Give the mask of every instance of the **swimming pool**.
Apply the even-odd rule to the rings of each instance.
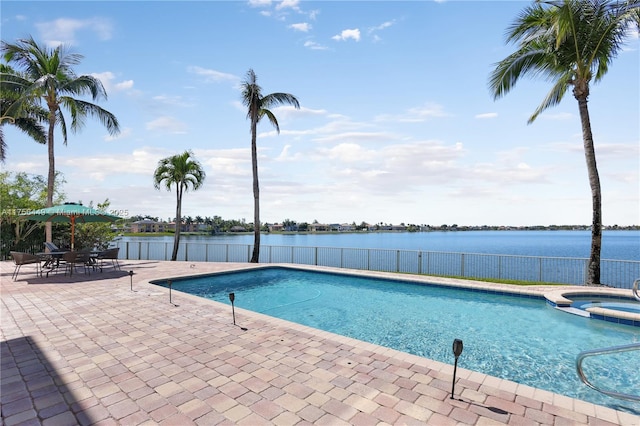
[[[592,390],[580,382],[575,369],[575,357],[583,350],[640,342],[640,328],[591,320],[556,310],[541,297],[519,297],[503,294],[463,290],[435,285],[421,285],[410,282],[269,267],[247,271],[173,280],[173,289],[229,304],[228,293],[235,293],[235,306],[309,326],[451,364],[453,360],[450,343],[456,338],[464,340],[464,350],[458,366],[617,409],[640,413],[640,404],[615,400]],[[640,377],[635,366],[640,365],[640,353],[635,352],[589,359],[584,366],[589,377],[598,377],[597,383],[605,388],[635,394],[640,387]]]

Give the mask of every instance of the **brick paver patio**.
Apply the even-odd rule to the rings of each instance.
[[[13,262],[1,262],[1,405],[3,425],[253,425],[383,425],[423,424],[446,425],[462,424],[561,425],[640,425],[637,416],[459,368],[455,399],[450,399],[453,366],[238,309],[234,327],[229,306],[173,291],[170,305],[168,291],[147,283],[151,279],[252,267],[248,264],[124,261],[121,273],[111,269],[87,275],[36,277],[33,268],[23,267],[17,281],[12,281]]]

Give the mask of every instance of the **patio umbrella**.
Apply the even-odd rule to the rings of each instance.
[[[64,222],[71,223],[71,250],[74,250],[74,243],[75,223],[103,222],[113,222],[121,218],[101,211],[75,203],[66,203],[64,204],[45,208],[29,212],[28,214],[21,215],[22,219],[44,222]]]

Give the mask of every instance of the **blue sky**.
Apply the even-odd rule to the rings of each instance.
[[[262,222],[298,221],[485,225],[512,225],[591,224],[591,203],[577,103],[569,91],[560,105],[546,111],[530,126],[527,120],[551,87],[547,81],[522,80],[506,97],[493,101],[487,79],[495,64],[515,50],[503,40],[506,28],[529,2],[503,1],[396,2],[286,1],[109,2],[7,1],[1,3],[2,40],[10,42],[30,35],[43,44],[68,44],[73,52],[85,55],[75,72],[100,77],[109,96],[98,104],[118,116],[122,134],[112,138],[96,120],[89,119],[81,133],[70,134],[67,147],[56,133],[56,161],[67,182],[64,187],[68,201],[111,201],[111,208],[133,215],[151,215],[166,219],[175,216],[175,193],[153,189],[152,175],[159,159],[191,149],[208,174],[202,189],[184,196],[183,215],[253,220],[253,207],[249,126],[238,86],[250,68],[254,69],[264,93],[289,92],[299,99],[302,109],[274,108],[281,128],[279,136],[266,120],[258,128]],[[640,63],[637,33],[616,59],[602,82],[592,85],[589,105],[603,193],[603,224],[640,225]],[[5,125],[8,154],[4,169],[47,175],[47,149]]]

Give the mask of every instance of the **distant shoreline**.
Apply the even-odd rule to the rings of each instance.
[[[458,227],[459,228],[439,229],[434,229],[422,231],[393,230],[339,231],[291,231],[261,232],[261,234],[266,235],[272,234],[277,235],[332,235],[365,234],[388,233],[396,234],[403,233],[420,233],[443,232],[467,232],[490,231],[502,232],[517,231],[591,231],[588,227],[583,228],[569,227],[498,227],[492,228]],[[213,233],[214,232],[183,232],[180,233],[181,236],[221,236],[244,235],[252,235],[254,231],[229,231]],[[159,237],[174,236],[174,232],[153,232],[131,233],[124,232],[117,235],[124,237]],[[640,226],[633,225],[625,227],[605,227],[602,231],[640,231]]]

